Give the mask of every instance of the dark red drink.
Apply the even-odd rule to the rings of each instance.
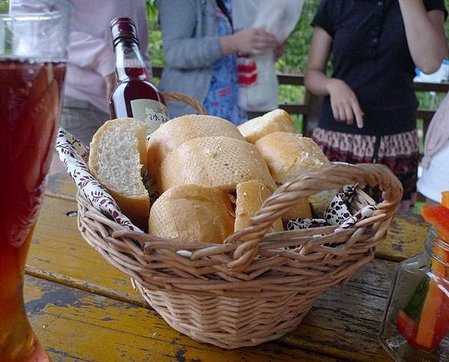
[[[44,183],[54,150],[54,145],[60,110],[60,97],[65,71],[65,63],[42,63],[13,60],[0,60],[0,164],[2,168],[0,180],[0,353],[1,361],[45,361],[49,358],[38,345],[25,313],[22,294],[25,263],[34,225],[37,217],[43,195]]]

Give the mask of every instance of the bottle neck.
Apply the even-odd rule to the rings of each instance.
[[[437,233],[434,227],[430,227],[425,242],[424,247],[424,251],[431,259],[432,265],[432,269],[437,272],[445,276],[449,277],[449,243],[439,238]]]
[[[138,46],[135,42],[127,39],[124,39],[116,44],[115,48],[116,66],[116,72],[119,83],[120,82],[137,79],[140,80],[144,80],[148,79],[147,70]]]

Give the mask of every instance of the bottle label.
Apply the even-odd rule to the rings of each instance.
[[[152,133],[163,123],[167,122],[169,119],[168,110],[166,106],[158,101],[146,99],[137,99],[130,102],[132,111],[133,117],[141,120],[146,122],[148,126],[148,134]]]

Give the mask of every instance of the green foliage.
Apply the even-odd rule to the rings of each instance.
[[[150,44],[149,48],[150,54],[151,59],[153,64],[159,65],[163,65],[164,62],[162,44],[162,37],[161,32],[159,28],[158,21],[158,13],[156,4],[154,0],[146,0],[147,7],[147,11],[148,23],[150,31],[149,38]]]
[[[1,0],[0,3],[0,14],[3,14],[8,13],[9,9],[9,0]]]

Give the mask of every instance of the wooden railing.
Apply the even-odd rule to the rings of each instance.
[[[302,133],[307,133],[307,123],[309,118],[317,115],[316,113],[319,108],[317,106],[318,98],[312,95],[306,90],[305,92],[304,103],[284,104],[279,104],[279,108],[281,108],[293,115],[303,115],[302,129]],[[449,83],[427,83],[415,82],[415,92],[424,92],[447,93],[449,92]],[[278,79],[280,84],[285,85],[304,86],[304,78],[302,75],[278,74]],[[436,110],[419,108],[417,113],[418,119],[423,119],[423,128],[424,134]],[[159,66],[153,66],[153,75],[158,78],[160,78],[163,68]]]

